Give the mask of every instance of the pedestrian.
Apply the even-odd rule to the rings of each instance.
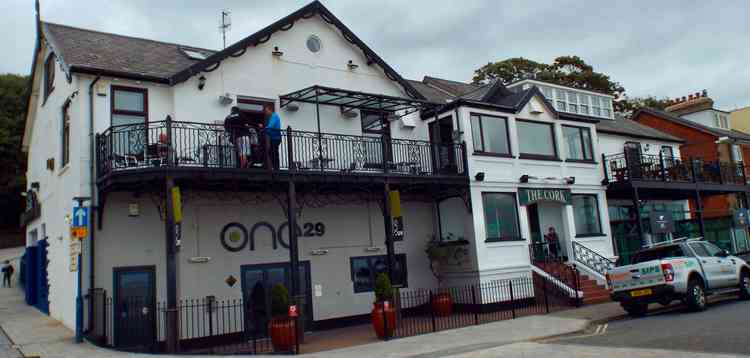
[[[555,228],[550,226],[548,230],[548,233],[544,235],[545,241],[547,242],[550,255],[554,260],[558,260],[560,257],[560,250],[559,239],[556,233]]]
[[[12,287],[11,283],[13,272],[14,274],[14,269],[13,267],[8,260],[6,260],[2,268],[3,282],[3,287]]]
[[[271,103],[264,106],[264,112],[266,116],[266,124],[264,130],[265,135],[268,139],[269,147],[267,151],[272,169],[278,170],[280,166],[279,149],[281,142],[281,121],[279,115],[274,111],[274,107]]]

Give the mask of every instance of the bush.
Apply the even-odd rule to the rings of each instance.
[[[289,294],[287,288],[282,284],[278,284],[273,286],[271,290],[271,309],[273,317],[280,316],[285,316],[288,314],[289,304]]]
[[[376,302],[380,302],[384,301],[391,300],[393,295],[393,289],[389,277],[384,273],[379,273],[376,278],[374,290],[376,298]]]

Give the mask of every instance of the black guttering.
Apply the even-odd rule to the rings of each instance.
[[[345,38],[360,48],[364,53],[368,61],[374,62],[381,66],[387,76],[400,84],[409,95],[418,99],[425,99],[422,95],[361,40],[323,5],[316,0],[287,16],[219,52],[213,54],[203,61],[196,63],[172,76],[169,81],[172,86],[185,81],[190,77],[205,71],[228,57],[235,57],[242,53],[249,47],[258,45],[267,41],[274,32],[288,30],[293,26],[295,21],[301,18],[306,19],[318,14],[326,21],[337,27]]]
[[[163,84],[170,84],[170,80],[168,78],[164,78],[139,74],[135,73],[130,73],[122,71],[105,70],[84,66],[74,65],[70,67],[70,71],[73,72],[97,76],[101,76],[114,77],[122,79],[136,80],[145,81]]]

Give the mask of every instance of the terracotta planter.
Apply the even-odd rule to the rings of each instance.
[[[386,323],[383,319],[387,320],[387,336],[392,338],[396,322],[396,313],[392,303],[389,303],[388,308],[384,310],[384,306],[382,302],[376,302],[371,313],[371,317],[374,329],[378,338],[383,339],[386,337]]]
[[[271,339],[275,352],[289,352],[293,351],[296,343],[296,334],[295,323],[292,318],[283,317],[281,318],[274,318],[269,321],[268,328]]]
[[[446,292],[441,292],[432,297],[431,307],[434,314],[441,317],[448,316],[452,315],[452,307],[453,303],[452,298],[450,294]]]

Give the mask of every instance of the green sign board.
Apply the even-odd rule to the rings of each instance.
[[[519,201],[521,205],[527,205],[536,203],[541,201],[556,202],[568,205],[571,205],[571,194],[569,189],[538,188],[519,188]]]

